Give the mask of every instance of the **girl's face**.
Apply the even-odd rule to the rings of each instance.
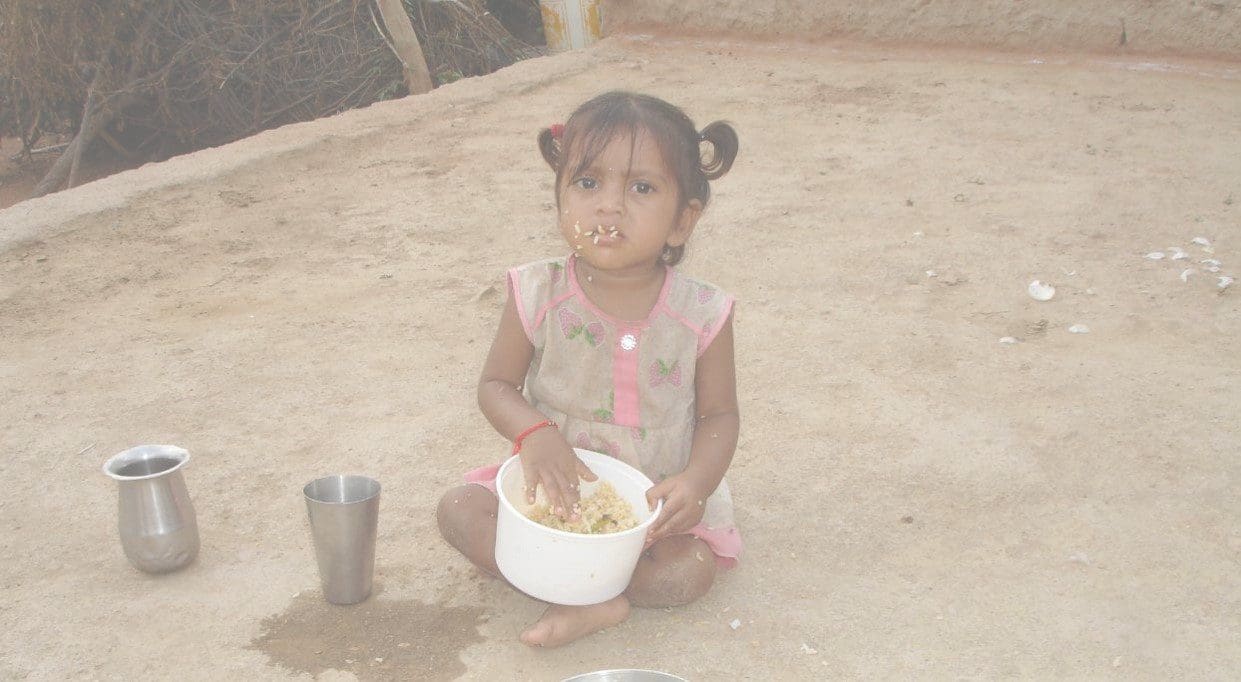
[[[653,139],[642,130],[633,135],[626,133],[615,136],[588,167],[572,177],[564,176],[560,190],[560,229],[572,249],[590,265],[600,270],[630,272],[653,268],[658,264],[665,246],[680,246],[688,239],[701,213],[701,203],[694,199],[681,209],[679,188]],[[568,160],[571,169],[574,159]]]

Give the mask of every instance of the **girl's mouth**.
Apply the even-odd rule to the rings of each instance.
[[[582,238],[589,238],[595,245],[614,243],[619,241],[624,237],[617,226],[610,226],[598,225],[588,231],[582,232],[579,225],[575,224],[574,229]]]

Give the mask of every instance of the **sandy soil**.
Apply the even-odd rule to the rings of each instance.
[[[1225,274],[1241,274],[1241,81],[1235,66],[953,52],[876,52],[852,47],[612,40],[588,52],[529,61],[488,77],[141,168],[0,212],[0,447],[7,492],[0,500],[0,676],[36,678],[554,679],[590,669],[633,666],[671,670],[693,678],[954,677],[1226,678],[1241,672],[1241,457],[1241,320],[1237,286],[1221,291],[1201,259],[1218,258]],[[684,267],[735,292],[744,436],[730,475],[749,554],[704,600],[683,609],[638,612],[626,624],[559,651],[531,651],[515,638],[542,606],[476,574],[435,536],[434,500],[466,467],[499,459],[506,448],[475,409],[473,386],[501,301],[495,290],[505,266],[559,252],[549,184],[532,133],[606,87],[641,88],[683,104],[701,123],[720,116],[736,123],[744,145],[737,168],[721,182]],[[185,571],[154,578],[129,567],[116,540],[115,485],[98,470],[109,454],[148,441],[179,443],[195,456],[185,471],[203,534],[202,556]],[[333,472],[365,472],[384,482],[375,597],[361,607],[333,608],[321,602],[299,486]],[[1056,299],[1039,304],[1024,292],[1032,278],[1056,283]],[[1175,246],[1189,258],[1148,261],[1143,254]]]
[[[1014,2],[1010,0],[870,0],[862,3],[855,0],[676,0],[602,0],[603,17],[609,31],[632,34],[644,29],[711,34],[729,32],[748,37],[858,40],[903,46],[914,44],[955,47],[964,45],[1012,50],[1063,50],[1141,54],[1163,53],[1234,60],[1241,59],[1241,0],[1154,2],[1147,0],[1040,0],[1036,2]]]

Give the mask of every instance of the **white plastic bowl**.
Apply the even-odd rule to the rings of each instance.
[[[627,587],[642,551],[648,529],[658,516],[663,502],[653,511],[648,510],[645,493],[654,484],[642,472],[608,455],[576,448],[576,455],[603,481],[610,482],[619,495],[632,506],[639,523],[635,528],[616,533],[591,535],[556,530],[531,521],[524,513],[529,507],[523,494],[525,481],[519,458],[514,455],[502,465],[497,476],[498,508],[495,556],[499,570],[511,584],[532,597],[551,603],[566,605],[586,605],[604,602],[621,594]],[[592,493],[596,484],[583,481],[581,491],[583,497]]]

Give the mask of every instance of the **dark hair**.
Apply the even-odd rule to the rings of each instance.
[[[710,199],[710,181],[720,178],[729,171],[738,153],[739,141],[734,128],[726,122],[715,121],[698,131],[689,117],[679,108],[657,97],[624,91],[612,91],[598,96],[581,105],[570,117],[557,137],[549,127],[538,134],[538,145],[543,157],[556,174],[556,198],[558,207],[562,180],[567,176],[572,178],[588,166],[618,134],[628,133],[633,137],[643,130],[652,138],[674,176],[678,191],[678,208],[682,210],[695,198],[705,207]],[[683,246],[666,247],[662,258],[673,266],[682,259]],[[710,144],[710,156],[704,158],[701,143]],[[573,168],[565,168],[568,162],[573,162]]]

